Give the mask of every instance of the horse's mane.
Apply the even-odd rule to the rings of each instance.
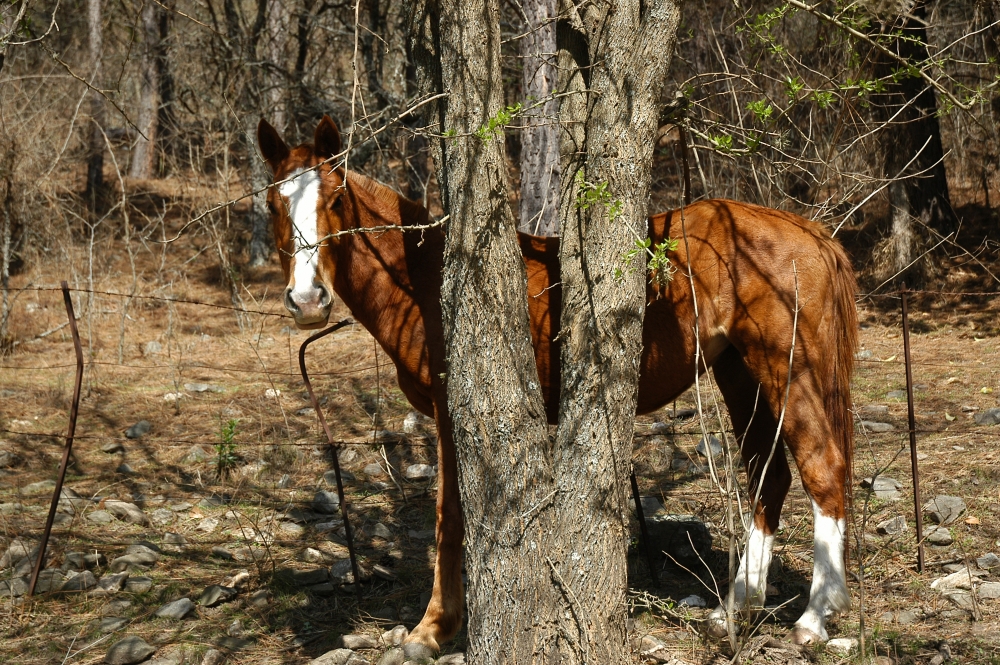
[[[409,223],[421,223],[427,220],[428,214],[425,208],[420,204],[409,199],[390,187],[367,176],[354,172],[348,172],[349,183],[355,184],[374,198],[376,202],[383,203],[391,207],[398,206],[401,222],[405,225]]]

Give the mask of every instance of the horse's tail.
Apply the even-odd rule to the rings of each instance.
[[[857,284],[852,266],[844,250],[838,242],[831,241],[833,252],[832,296],[834,311],[833,331],[834,335],[835,361],[830,384],[826,397],[826,410],[831,422],[834,438],[840,445],[846,464],[845,493],[850,511],[853,483],[854,428],[851,395],[851,382],[858,343],[858,320],[855,299]]]

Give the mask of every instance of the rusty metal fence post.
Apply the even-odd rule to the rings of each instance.
[[[301,374],[311,401],[327,438],[332,457],[340,506],[345,530],[345,534],[354,580],[354,584],[358,601],[362,600],[361,585],[361,579],[345,497],[338,454],[340,446],[335,443],[327,424],[320,405],[316,397],[308,376],[305,359],[306,349],[312,343],[346,326],[354,323],[353,319],[345,319],[319,332],[312,335],[301,344],[299,351],[299,363]]]
[[[68,317],[76,354],[76,375],[74,393],[71,407],[68,431],[62,459],[55,488],[39,548],[38,555],[29,584],[28,597],[33,596],[39,575],[44,565],[45,555],[60,497],[68,464],[71,454],[78,414],[83,372],[84,368],[82,346],[77,326],[68,284],[66,281],[62,281],[61,286]]]
[[[907,395],[909,440],[910,444],[911,472],[913,482],[915,518],[916,522],[916,536],[918,548],[918,560],[917,569],[919,573],[924,571],[924,555],[923,532],[921,502],[916,442],[916,435],[910,349],[909,338],[907,289],[905,283],[900,288],[905,371]]]

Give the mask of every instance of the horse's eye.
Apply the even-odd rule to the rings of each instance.
[[[342,203],[340,195],[333,199],[328,208],[331,210],[339,209]]]

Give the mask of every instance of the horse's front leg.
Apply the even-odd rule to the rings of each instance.
[[[436,510],[436,540],[437,546],[432,595],[421,622],[408,636],[404,649],[407,657],[413,659],[428,656],[438,651],[442,643],[451,639],[460,629],[463,616],[462,547],[464,532],[458,486],[456,457],[450,418],[438,407],[437,412],[438,434],[438,492]]]

